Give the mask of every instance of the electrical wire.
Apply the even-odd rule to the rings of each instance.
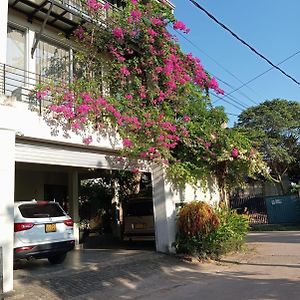
[[[214,75],[213,76],[220,82],[221,82],[229,87],[233,89],[237,89],[234,87],[230,84],[218,77]],[[243,92],[239,91],[238,90],[239,94],[240,94],[246,98],[254,104],[257,105],[258,103],[253,100],[245,94]],[[226,93],[227,96],[231,95],[233,93],[229,92],[231,93]]]
[[[212,94],[216,97],[221,99],[228,104],[232,106],[241,111],[245,110],[243,109],[245,108],[242,108],[231,102],[229,102],[229,100],[222,98],[220,96],[213,92],[210,93]]]
[[[252,46],[244,40],[241,38],[225,25],[217,19],[197,2],[193,0],[187,0],[189,1],[199,9],[201,10],[210,18],[220,26],[227,31],[234,37],[243,44],[247,47],[253,52],[264,60],[274,68],[281,72],[283,75],[290,79],[295,83],[300,86],[300,82],[298,81],[290,75],[288,74],[283,70],[274,64],[274,63],[259,52]]]
[[[230,95],[237,91],[238,91],[242,88],[250,83],[251,83],[257,79],[261,77],[273,69],[273,67],[270,68],[256,76],[251,79],[239,87],[235,89],[234,89],[226,95]],[[298,51],[294,53],[288,57],[277,64],[277,65],[281,65],[282,64],[288,60],[292,58],[300,53],[300,50],[298,50]],[[214,101],[214,103],[215,103],[221,100],[221,99]]]
[[[181,32],[177,31],[175,32],[178,34],[184,39],[197,49],[203,54],[211,60],[222,69],[238,81],[244,86],[245,86],[250,90],[261,97],[263,97],[257,93],[254,89],[247,85],[248,84],[240,80],[236,75],[226,68],[220,63],[218,61],[208,54],[202,49],[192,41],[182,34]],[[254,104],[258,104],[256,102],[252,100],[247,96],[243,95],[246,97],[252,102],[254,102]],[[215,77],[220,81],[221,81],[224,83],[223,81],[217,78],[218,77],[212,74]],[[228,85],[227,83],[226,85]]]

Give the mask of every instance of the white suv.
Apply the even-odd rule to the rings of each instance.
[[[58,264],[63,262],[66,256],[66,253],[74,248],[73,221],[61,207],[58,203],[54,202],[32,200],[32,201],[15,202],[14,209],[14,260],[25,258],[47,258],[51,264]]]

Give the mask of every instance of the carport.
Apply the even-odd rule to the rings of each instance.
[[[20,183],[19,173],[25,172],[26,168],[30,167],[37,172],[42,167],[60,173],[65,185],[67,182],[70,208],[70,212],[74,222],[74,233],[77,244],[79,243],[78,187],[79,173],[80,169],[88,170],[92,169],[115,170],[121,170],[125,167],[123,162],[117,158],[117,151],[110,151],[96,147],[89,147],[72,144],[63,143],[24,138],[21,136],[16,135],[13,122],[13,108],[4,106],[1,106],[0,116],[2,121],[0,125],[0,135],[2,142],[1,158],[0,164],[1,204],[0,245],[2,246],[3,280],[3,288],[4,292],[12,290],[13,286],[13,203],[19,196],[17,191],[15,195],[15,179]],[[156,250],[160,252],[170,252],[175,234],[175,225],[174,220],[175,214],[173,196],[171,193],[167,193],[166,190],[163,171],[159,168],[141,170],[153,173],[152,174],[154,215],[156,243]],[[38,190],[34,189],[29,192],[28,197],[32,194],[37,196],[43,193]],[[29,184],[27,181],[26,185],[28,189]],[[14,176],[17,169],[17,177]],[[35,179],[40,180],[39,175]]]

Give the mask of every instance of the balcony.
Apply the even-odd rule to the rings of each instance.
[[[37,21],[42,23],[47,19],[47,25],[55,28],[63,32],[68,36],[81,24],[87,22],[91,22],[92,20],[85,8],[81,0],[9,0],[9,8],[16,11],[20,12],[26,15],[28,21],[30,22]],[[105,20],[107,16],[112,11],[118,10],[117,6],[118,7],[121,1],[108,1],[104,0],[98,2],[112,2],[112,3],[116,2],[116,5],[111,5],[111,8],[107,11],[103,11],[103,24],[105,27]]]
[[[14,67],[4,64],[0,64],[0,95],[3,94],[7,96],[14,96],[18,102],[22,102],[28,105],[29,110],[34,110],[40,113],[42,112],[42,109],[51,103],[50,99],[43,99],[42,101],[38,101],[33,91],[37,84],[47,83],[52,80],[38,74],[27,71]]]

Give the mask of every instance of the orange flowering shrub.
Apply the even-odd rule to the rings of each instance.
[[[221,255],[233,251],[237,251],[242,249],[249,226],[248,221],[243,215],[238,215],[236,212],[225,207],[224,208],[212,207],[208,204],[202,201],[194,201],[187,204],[181,208],[178,214],[177,225],[178,231],[176,239],[173,245],[175,248],[177,253],[182,253],[197,256],[203,258],[217,258]]]
[[[220,223],[220,220],[216,214],[213,209],[208,203],[201,201],[194,201],[185,205],[180,211],[178,215],[178,219],[177,224],[179,233],[183,235],[194,236],[205,235],[217,229]]]

